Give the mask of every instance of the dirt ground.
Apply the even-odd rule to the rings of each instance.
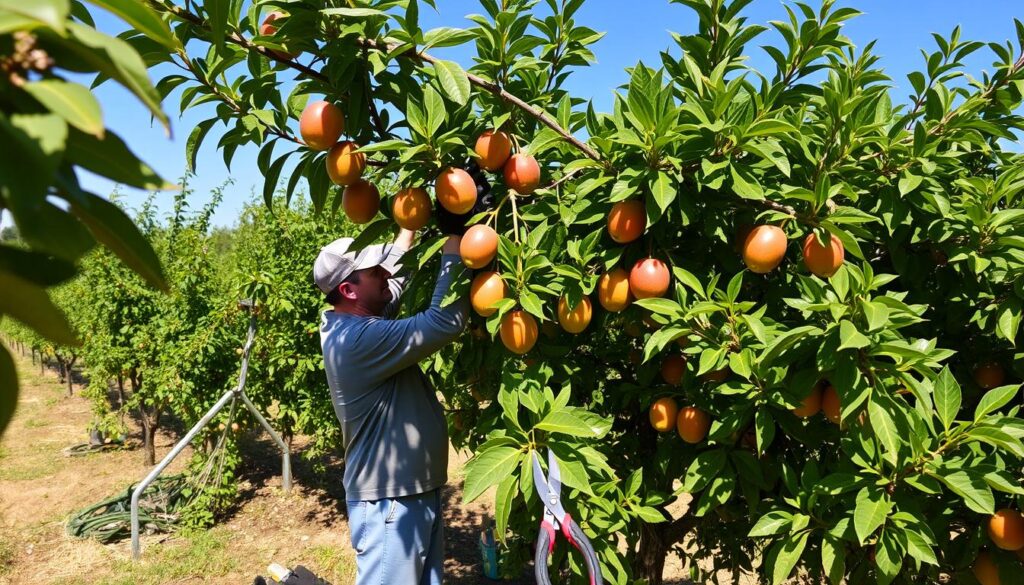
[[[89,402],[76,394],[70,398],[51,370],[43,374],[26,358],[17,356],[22,385],[17,414],[0,442],[0,584],[137,585],[204,583],[248,584],[273,561],[290,567],[300,563],[337,585],[351,583],[356,572],[340,490],[340,467],[330,469],[339,473],[337,482],[317,478],[299,457],[293,457],[294,488],[288,497],[281,492],[280,460],[269,440],[254,434],[246,447],[247,464],[243,470],[241,505],[229,520],[208,531],[185,534],[144,536],[142,562],[131,561],[129,540],[110,545],[68,537],[64,522],[76,511],[125,489],[148,473],[139,449],[109,451],[70,458],[61,453],[65,447],[85,442],[90,413]],[[477,539],[493,503],[487,496],[468,506],[461,503],[462,468],[469,454],[450,452],[449,485],[445,490],[447,542],[446,583],[457,585],[489,582],[481,574]],[[667,560],[666,575],[670,583],[682,583],[683,566],[677,556]],[[167,453],[178,435],[162,431],[156,442],[158,458]],[[186,452],[173,463],[167,473],[181,470],[188,458]],[[138,442],[141,435],[134,421],[129,442]]]

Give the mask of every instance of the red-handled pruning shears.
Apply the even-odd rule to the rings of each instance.
[[[544,474],[536,451],[532,451],[533,477],[536,489],[545,509],[535,549],[535,574],[537,583],[541,585],[550,585],[547,562],[549,557],[555,546],[556,533],[559,529],[570,543],[583,554],[591,585],[604,585],[597,556],[592,544],[579,526],[564,509],[560,501],[561,482],[559,465],[553,453],[548,450],[548,475]]]

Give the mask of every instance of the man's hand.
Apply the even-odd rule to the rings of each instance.
[[[470,160],[463,167],[473,179],[477,189],[477,197],[473,208],[467,213],[458,215],[451,212],[438,203],[435,207],[435,217],[438,225],[443,233],[462,236],[465,232],[467,220],[477,214],[494,208],[494,197],[491,192],[491,186],[483,172],[474,161]]]
[[[409,251],[414,244],[416,232],[402,228],[394,240],[393,245],[403,250]]]

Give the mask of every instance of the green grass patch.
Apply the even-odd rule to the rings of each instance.
[[[231,534],[227,528],[221,527],[210,530],[183,535],[180,540],[150,546],[145,549],[141,561],[121,560],[115,561],[110,575],[101,577],[97,580],[72,581],[67,584],[112,585],[155,585],[193,578],[217,581],[216,577],[225,575],[238,570],[238,560],[226,551]]]
[[[354,580],[356,569],[355,561],[351,551],[340,547],[325,545],[317,545],[309,548],[306,552],[308,557],[322,576],[335,583],[348,583]]]

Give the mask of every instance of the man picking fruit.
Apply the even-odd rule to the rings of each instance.
[[[457,338],[466,326],[469,303],[464,297],[443,308],[442,299],[464,269],[458,250],[466,219],[479,210],[475,208],[462,217],[438,212],[437,221],[448,237],[443,246],[439,272],[429,307],[420,313],[394,320],[406,277],[398,275],[402,255],[413,245],[415,232],[402,228],[393,244],[351,251],[352,238],[340,238],[322,248],[314,264],[313,279],[333,309],[323,311],[320,329],[325,368],[335,411],[341,424],[345,453],[344,483],[352,545],[357,553],[357,585],[388,583],[440,585],[443,573],[444,537],[441,487],[447,483],[448,438],[446,420],[434,388],[417,364]]]

